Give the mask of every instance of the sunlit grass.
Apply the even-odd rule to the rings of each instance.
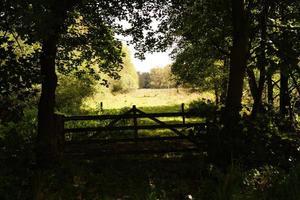
[[[183,103],[187,104],[195,100],[203,98],[213,100],[214,98],[213,94],[208,92],[198,93],[200,92],[193,92],[186,89],[177,89],[140,89],[131,91],[127,93],[121,94],[98,93],[91,97],[85,100],[83,104],[83,108],[87,110],[100,110],[100,104],[102,101],[104,110],[111,109],[119,109],[128,107],[132,107],[134,105],[146,112],[150,111],[149,107],[152,107],[150,112],[156,112],[157,109],[153,111],[154,107],[159,107],[160,112],[165,112],[161,110],[173,110],[173,112],[180,109],[180,105]]]
[[[146,113],[174,113],[182,111],[182,103],[185,104],[184,108],[186,113],[188,110],[190,102],[201,99],[208,99],[213,100],[214,96],[209,92],[204,93],[194,92],[187,89],[138,89],[125,94],[117,94],[113,95],[108,92],[100,92],[85,100],[83,104],[83,109],[88,110],[90,114],[98,114],[102,115],[107,114],[121,114],[131,109],[134,104],[140,110]],[[70,122],[66,123],[66,127],[70,128],[81,127],[93,127],[106,126],[112,120],[94,120],[90,121]],[[174,135],[174,132],[168,129],[157,129],[155,130],[139,130],[139,136],[170,136]],[[183,117],[158,117],[157,119],[167,124],[183,124]],[[109,135],[114,138],[131,137],[134,135],[134,130],[130,131],[121,131],[121,134],[116,131],[112,131]],[[154,125],[158,123],[148,118],[139,118],[137,121],[138,125]],[[114,126],[133,126],[133,119],[119,120]],[[190,123],[205,122],[205,119],[197,117],[192,117],[190,118],[185,118],[185,123]],[[100,102],[104,105],[101,111]]]

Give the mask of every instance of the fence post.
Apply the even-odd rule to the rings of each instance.
[[[59,157],[61,158],[63,154],[65,141],[64,128],[64,116],[62,115],[55,114],[55,131],[54,135],[56,142],[56,147],[58,154],[59,152]]]
[[[185,124],[185,116],[184,103],[181,104],[181,108],[182,116],[183,124]]]
[[[137,128],[138,124],[137,122],[137,118],[136,114],[137,114],[136,110],[136,106],[134,104],[132,109],[133,111],[133,116],[134,130],[134,138],[137,139],[138,137],[138,126]]]
[[[103,102],[100,102],[100,110],[102,113],[103,109]]]

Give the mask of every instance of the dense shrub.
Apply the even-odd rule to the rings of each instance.
[[[16,199],[14,200],[32,199],[32,187],[31,183],[33,174],[33,168],[35,160],[34,157],[34,143],[36,132],[36,118],[37,112],[36,108],[32,107],[26,107],[23,112],[23,117],[17,122],[4,122],[0,123],[0,193],[0,199],[7,200]]]
[[[217,163],[223,159],[224,159],[226,153],[231,155],[231,161],[237,162],[249,169],[259,167],[266,164],[278,167],[282,169],[287,170],[295,166],[300,160],[300,153],[299,149],[300,145],[300,138],[294,135],[287,133],[280,132],[278,127],[272,116],[267,114],[259,116],[254,120],[247,117],[241,120],[236,129],[231,129],[236,132],[222,132],[222,129],[217,126],[209,129],[211,134],[208,135],[209,150],[212,156],[210,160]],[[225,163],[219,163],[222,165]]]
[[[194,101],[189,104],[189,107],[188,112],[199,115],[201,117],[205,117],[211,119],[215,117],[216,112],[218,108],[213,102],[209,100],[202,99],[200,100]]]
[[[82,102],[85,98],[90,96],[93,94],[94,90],[94,84],[91,80],[83,78],[81,79],[78,78],[70,75],[71,76],[60,75],[59,78],[59,84],[56,91],[56,105],[57,111],[67,114],[75,114],[82,113],[81,106]]]
[[[131,53],[127,45],[123,44],[123,48],[122,50],[125,55],[125,57],[123,57],[123,67],[121,71],[119,72],[120,78],[121,79],[115,80],[109,79],[110,87],[112,93],[121,92],[127,92],[131,90],[136,89],[139,87],[139,78],[136,70],[132,62],[132,58]]]

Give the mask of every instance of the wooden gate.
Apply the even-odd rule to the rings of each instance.
[[[197,133],[206,133],[206,123],[187,123],[187,118],[192,117],[197,117],[197,115],[184,112],[184,104],[182,104],[182,108],[180,112],[166,113],[146,113],[134,106],[123,114],[113,115],[81,116],[63,116],[64,126],[63,130],[65,139],[65,153],[75,155],[94,155],[107,154],[136,153],[159,153],[183,151],[196,151],[203,146],[196,138],[192,129],[197,129]],[[148,137],[150,136],[140,135],[140,130],[158,130],[156,129],[167,130],[173,134],[171,135],[163,136],[159,135]],[[160,119],[164,117],[180,117],[180,123],[168,123]],[[149,123],[142,122],[138,121],[141,119],[147,119]],[[88,121],[89,126],[84,126],[84,122]],[[133,132],[132,136],[124,133],[127,132]],[[95,126],[91,126],[91,121],[95,122]],[[117,136],[113,136],[112,132],[117,132]]]

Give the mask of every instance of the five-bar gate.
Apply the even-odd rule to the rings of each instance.
[[[85,156],[90,155],[130,153],[159,153],[183,151],[196,151],[203,146],[192,133],[196,132],[194,131],[189,132],[188,130],[197,129],[197,133],[206,133],[206,123],[194,122],[187,122],[189,117],[197,117],[197,115],[190,113],[184,112],[184,105],[183,103],[180,112],[166,113],[146,113],[134,106],[129,110],[122,114],[114,115],[78,116],[63,116],[64,123],[65,151],[65,155],[81,155]],[[167,130],[172,133],[166,136],[156,135],[154,136],[140,135],[140,130],[158,130],[156,129]],[[179,117],[181,118],[180,122],[169,123],[160,119],[165,117]],[[132,132],[134,133],[131,135],[125,133]],[[83,125],[87,121],[88,126]],[[91,126],[91,122],[95,122],[93,126]],[[141,119],[147,119],[141,122],[140,124]]]

